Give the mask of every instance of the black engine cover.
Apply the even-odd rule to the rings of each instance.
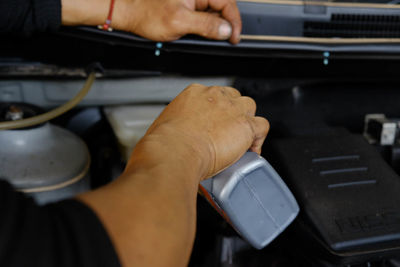
[[[273,147],[276,155],[278,171],[293,192],[301,208],[300,217],[297,223],[298,231],[303,232],[303,237],[307,236],[307,244],[303,238],[303,247],[307,247],[311,235],[313,243],[320,247],[335,259],[343,263],[352,263],[360,261],[371,260],[399,253],[400,249],[400,178],[383,159],[377,150],[366,142],[361,135],[349,135],[303,138],[282,139],[274,142]]]

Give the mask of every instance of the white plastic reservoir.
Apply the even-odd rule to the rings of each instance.
[[[144,135],[151,124],[156,119],[166,106],[164,105],[132,105],[130,106],[120,106],[106,107],[104,110],[106,116],[111,125],[119,143],[123,159],[127,162],[133,149],[137,143]]]

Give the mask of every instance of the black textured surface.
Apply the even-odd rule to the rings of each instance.
[[[6,1],[0,1],[0,34],[8,33],[17,34],[21,36],[29,36],[36,32],[56,31],[61,25],[61,0],[20,0]]]
[[[362,136],[346,134],[345,135],[305,138],[296,138],[276,140],[272,145],[277,155],[278,171],[290,187],[301,207],[301,226],[298,230],[306,228],[314,235],[308,235],[309,240],[313,238],[312,236],[334,255],[338,256],[348,262],[356,261],[361,259],[372,259],[379,253],[398,253],[400,246],[400,194],[400,178],[384,161],[378,152],[365,141]]]
[[[362,38],[400,38],[400,16],[398,15],[361,14],[332,14],[329,22],[313,21],[304,21],[303,34],[307,37],[327,37]]]

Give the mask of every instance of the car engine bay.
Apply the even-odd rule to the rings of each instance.
[[[198,267],[205,266],[344,267],[374,266],[379,267],[400,267],[400,99],[398,67],[400,56],[390,50],[385,53],[312,51],[287,49],[254,50],[244,53],[237,51],[224,54],[224,50],[186,49],[184,44],[168,47],[155,43],[120,43],[105,36],[82,38],[82,32],[67,29],[56,34],[39,34],[33,38],[5,37],[0,41],[0,121],[9,121],[22,116],[30,117],[58,106],[72,98],[82,86],[87,75],[87,66],[99,61],[101,69],[91,91],[78,106],[47,123],[18,130],[0,131],[0,177],[8,178],[18,189],[32,195],[50,192],[40,203],[61,199],[109,183],[121,173],[131,150],[151,122],[176,95],[191,83],[230,86],[236,88],[244,95],[252,97],[257,102],[257,114],[268,119],[272,126],[261,153],[277,171],[293,193],[300,207],[300,214],[287,230],[263,250],[256,250],[241,239],[232,228],[202,197],[198,196],[197,234],[189,266]]]

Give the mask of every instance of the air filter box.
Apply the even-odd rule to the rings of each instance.
[[[279,167],[278,171],[294,194],[301,208],[301,212],[295,231],[303,237],[300,241],[305,249],[310,244],[315,252],[315,247],[319,247],[330,260],[347,264],[370,260],[392,255],[400,252],[400,178],[382,158],[375,148],[367,143],[362,136],[347,134],[348,135],[319,137],[284,139],[273,142],[273,150],[276,154],[274,166]]]

